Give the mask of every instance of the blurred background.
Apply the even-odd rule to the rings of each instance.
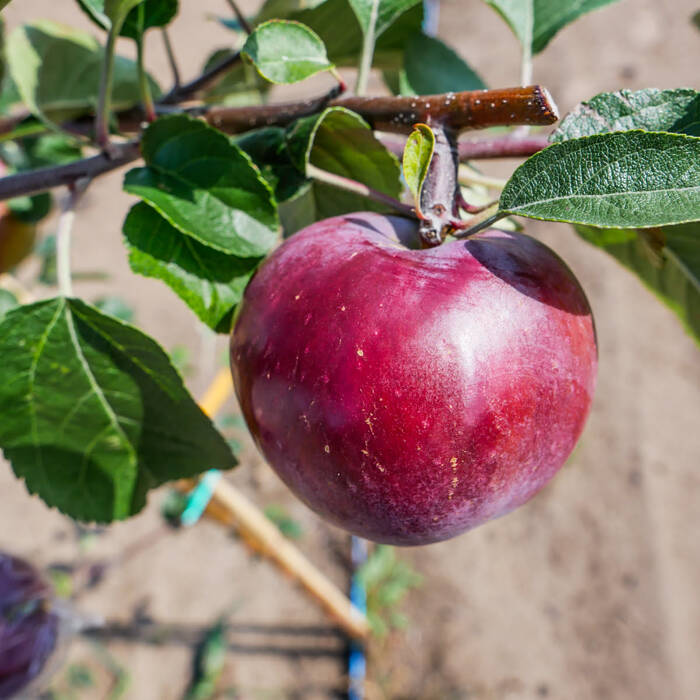
[[[700,512],[700,351],[669,310],[611,258],[580,240],[567,225],[526,222],[526,231],[546,242],[568,262],[587,292],[596,317],[600,352],[599,382],[592,414],[575,453],[555,480],[526,507],[458,538],[438,545],[395,551],[402,564],[423,578],[420,587],[408,586],[402,604],[386,609],[388,629],[369,644],[368,698],[501,700],[507,698],[690,700],[700,697]],[[3,461],[0,465],[0,548],[52,569],[55,582],[69,586],[64,575],[97,560],[110,563],[94,585],[75,590],[79,610],[107,621],[98,637],[75,642],[54,684],[54,698],[182,698],[191,682],[195,653],[204,639],[214,639],[225,659],[214,698],[337,698],[345,686],[345,641],[315,604],[266,560],[258,558],[221,526],[206,520],[187,530],[161,534],[161,509],[168,488],[153,493],[143,514],[107,529],[80,528],[30,495]],[[699,0],[625,0],[586,16],[559,33],[534,63],[534,79],[549,88],[563,114],[580,101],[619,88],[699,86],[700,35],[690,22]],[[115,294],[134,309],[134,322],[175,354],[196,397],[226,361],[226,341],[204,332],[186,306],[162,283],[131,274],[121,239],[121,223],[132,201],[121,189],[122,170],[96,181],[81,203],[75,227],[74,270],[107,272],[107,279],[76,282],[76,292],[88,300]],[[308,557],[341,587],[347,590],[350,564],[348,536],[322,522],[295,500],[254,451],[231,400],[221,414],[224,426],[241,444],[241,465],[227,477],[281,523]],[[493,87],[518,84],[519,45],[499,17],[480,0],[442,0],[438,33]],[[230,46],[236,37],[211,17],[231,14],[225,0],[183,1],[169,32],[185,79],[196,76],[213,48]],[[24,22],[46,17],[97,33],[73,1],[15,0],[2,12],[9,30]],[[171,78],[160,38],[154,31],[147,48],[147,65],[165,88]],[[320,92],[329,81],[322,77],[292,88],[275,89],[272,99]],[[517,163],[501,161],[488,171],[506,176]],[[243,11],[253,13],[258,2],[239,0]],[[131,42],[121,39],[120,53],[131,54]],[[52,232],[53,219],[43,225],[43,234]],[[377,79],[370,89],[384,90]]]

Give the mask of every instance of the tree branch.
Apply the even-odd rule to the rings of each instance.
[[[59,166],[53,166],[20,173],[0,179],[0,200],[8,199],[19,196],[36,194],[61,185],[68,185],[82,178],[93,178],[137,160],[141,156],[139,141],[132,141],[125,143],[118,143],[112,144],[112,157],[102,152],[98,155]]]
[[[550,145],[548,135],[532,135],[521,137],[510,134],[502,136],[490,138],[462,140],[458,143],[459,161],[489,159],[529,157]],[[388,135],[380,135],[379,138],[386,148],[401,159],[406,140]]]
[[[416,97],[357,97],[337,98],[343,87],[337,86],[319,98],[284,104],[226,108],[203,106],[189,111],[227,133],[240,133],[267,126],[286,126],[297,119],[318,113],[328,106],[339,106],[355,111],[375,129],[397,133],[408,133],[416,121],[431,122],[435,125],[443,124],[454,130],[483,128],[496,125],[531,124],[550,124],[556,119],[556,108],[549,98],[547,91],[539,86]],[[36,193],[86,177],[93,178],[140,158],[139,143],[136,139],[126,143],[114,144],[114,154],[103,154],[71,163],[13,175],[0,180],[0,200]],[[504,137],[463,142],[459,146],[460,159],[530,156],[548,145],[546,136]],[[217,64],[197,79],[172,91],[159,104],[173,104],[186,99],[213,81],[240,59],[239,54],[233,54]],[[125,133],[136,133],[141,129],[143,116],[139,110],[130,110],[119,115],[120,130]],[[91,132],[92,120],[88,118],[64,125],[67,130],[77,133]],[[395,138],[385,144],[400,155],[402,149]]]
[[[531,87],[449,93],[443,95],[404,97],[344,97],[330,101],[327,105],[344,107],[357,113],[365,119],[373,129],[394,133],[410,133],[414,124],[418,122],[441,125],[453,131],[524,124],[537,125],[549,125],[558,119],[557,109],[547,90],[539,85]],[[204,115],[208,122],[229,133],[237,133],[265,126],[285,126],[294,120],[318,110],[313,101],[308,102],[246,107],[213,107]]]

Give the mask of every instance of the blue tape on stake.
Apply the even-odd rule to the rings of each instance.
[[[182,526],[188,527],[193,525],[200,519],[207,507],[212,497],[217,484],[223,474],[217,470],[209,470],[190,493],[187,499],[187,504],[181,515],[180,521]]]
[[[364,684],[366,676],[366,657],[363,643],[352,641],[350,645],[348,661],[348,673],[349,677],[348,700],[364,700]],[[366,615],[367,605],[367,598],[365,586],[358,580],[356,570],[367,560],[367,541],[354,535],[351,539],[351,558],[354,571],[350,591],[350,599],[353,605]]]

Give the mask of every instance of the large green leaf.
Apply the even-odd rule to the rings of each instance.
[[[140,25],[139,18],[140,8],[136,6],[130,9],[120,29],[120,35],[134,39],[138,39],[142,32],[150,28],[167,26],[177,14],[179,0],[144,0],[135,4],[143,4],[143,29]],[[79,5],[94,22],[103,29],[108,30],[111,26],[112,22],[105,10],[105,6],[109,0],[78,0]]]
[[[242,258],[225,254],[199,243],[191,237],[183,234],[166,221],[157,211],[143,203],[137,203],[130,211],[124,223],[123,230],[129,253],[129,263],[134,272],[165,281],[196,314],[207,325],[218,332],[229,333],[234,309],[241,299],[244,289],[260,258]]]
[[[226,443],[189,394],[164,350],[153,340],[135,328],[102,313],[79,300],[60,297],[11,310],[0,324],[0,355],[3,359],[0,371],[0,446],[18,476],[25,479],[28,489],[72,517],[81,520],[106,522],[135,514],[144,506],[148,490],[169,480],[192,476],[209,468],[230,469],[236,462]]]
[[[422,0],[349,0],[351,6],[357,17],[364,34],[372,30],[375,37],[378,37],[392,25],[398,17]]]
[[[124,190],[143,198],[175,227],[203,244],[228,254],[243,257],[259,257],[269,251],[277,239],[279,228],[276,203],[271,189],[249,157],[220,132],[201,121],[184,115],[172,115],[157,120],[148,127],[142,141],[142,152],[147,167],[133,169],[125,175]]]
[[[325,46],[319,36],[312,30],[298,22],[283,20],[271,20],[255,28],[249,36],[241,50],[255,65],[262,76],[273,83],[294,83],[305,79],[319,72],[327,70],[333,67],[328,58]]]
[[[600,229],[579,225],[574,227],[580,236],[590,243],[604,250],[637,275],[647,287],[651,290],[678,315],[688,331],[700,345],[700,223],[695,222],[675,226],[647,229]]]
[[[650,131],[665,131],[700,136],[700,93],[692,89],[661,90],[651,88],[638,91],[622,90],[612,93],[602,93],[587,101],[581,103],[563,119],[559,126],[551,135],[550,141],[557,142],[602,133],[639,129]]]
[[[502,16],[521,43],[526,46],[530,46],[533,54],[543,50],[558,31],[584,14],[612,3],[617,0],[484,0]]]
[[[411,94],[424,95],[484,89],[486,85],[455,51],[438,39],[419,33],[411,38],[407,44],[404,59],[405,85],[408,89],[402,90],[403,94]]]
[[[45,20],[17,28],[10,36],[7,48],[7,58],[11,75],[27,107],[35,114],[55,122],[74,117],[95,109],[97,103],[99,83],[103,58],[103,49],[92,35]],[[112,93],[112,106],[118,110],[126,109],[140,103],[137,66],[132,60],[117,56],[115,60]],[[149,78],[153,94],[160,95],[160,90],[153,80]]]
[[[358,181],[398,199],[401,191],[400,168],[397,159],[377,140],[369,126],[356,114],[339,106],[325,110],[322,114],[297,121],[288,133],[288,147],[293,161],[302,172],[306,171],[307,164]],[[314,213],[315,220],[339,214],[363,210],[386,211],[386,207],[365,197],[315,181],[312,188]]]
[[[628,131],[574,139],[553,145],[531,157],[516,170],[501,194],[500,207],[502,212],[534,218],[609,227],[630,228],[658,226],[700,220],[700,138],[662,132]]]

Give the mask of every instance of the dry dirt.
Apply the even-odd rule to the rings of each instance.
[[[404,609],[411,621],[407,631],[371,648],[371,698],[441,699],[690,700],[700,697],[700,518],[696,504],[700,493],[700,353],[670,312],[615,262],[576,238],[567,226],[541,224],[526,227],[564,256],[586,289],[595,312],[600,343],[600,376],[593,412],[584,435],[568,466],[538,497],[517,512],[450,542],[400,552],[425,578],[424,586],[410,596]],[[314,604],[266,561],[258,559],[216,524],[204,522],[189,530],[164,538],[110,570],[103,584],[81,596],[79,608],[109,621],[103,640],[114,659],[129,670],[131,683],[125,697],[145,700],[180,698],[190,673],[193,644],[220,615],[228,614],[232,627],[222,688],[236,688],[240,698],[326,698],[343,688],[343,642]],[[599,91],[622,88],[698,86],[699,37],[687,20],[697,6],[693,0],[626,0],[589,16],[562,32],[535,62],[535,78],[549,87],[563,111]],[[109,175],[90,189],[75,226],[75,268],[110,270],[108,282],[79,283],[78,292],[90,299],[114,291],[136,306],[138,323],[169,349],[181,344],[202,360],[189,386],[201,393],[224,346],[204,337],[183,304],[160,283],[131,275],[119,231],[131,198],[120,191],[121,172]],[[6,465],[0,463],[0,546],[44,565],[75,562],[81,558],[72,523],[27,494]],[[517,83],[518,49],[496,15],[476,0],[444,0],[439,30],[493,86]],[[347,583],[347,540],[296,503],[248,446],[243,464],[230,478],[261,504],[283,503],[306,530],[299,546],[341,586]],[[205,15],[227,11],[221,0],[184,1],[171,33],[186,76],[195,75],[211,45],[225,45],[230,36]],[[161,493],[155,493],[144,513],[101,534],[88,557],[111,557],[159,526]],[[21,0],[2,12],[10,28],[26,20],[49,17],[91,30],[72,2]],[[94,649],[82,640],[72,647],[69,659],[96,667]],[[150,52],[156,74],[165,82],[168,70],[156,35]],[[99,687],[79,697],[105,698],[106,675],[100,674]]]

